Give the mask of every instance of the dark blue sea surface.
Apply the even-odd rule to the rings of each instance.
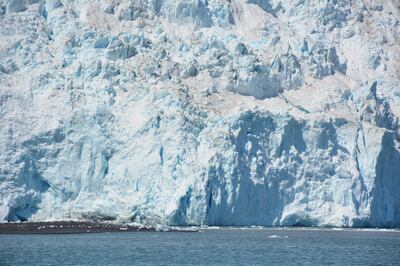
[[[49,235],[0,235],[0,265],[7,265],[269,265],[273,264],[284,265],[292,264],[303,265],[400,265],[400,231],[360,230],[322,230],[300,229],[264,229],[209,229],[198,232],[168,232],[108,233]]]

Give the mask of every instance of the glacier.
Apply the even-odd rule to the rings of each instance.
[[[400,227],[400,2],[394,0],[80,0],[0,0],[0,222],[82,220],[145,224],[178,225]]]

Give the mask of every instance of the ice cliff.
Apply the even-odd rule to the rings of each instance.
[[[101,0],[94,1],[61,0],[0,0],[0,221],[90,220],[182,225],[280,225],[400,227],[400,2],[396,0]]]

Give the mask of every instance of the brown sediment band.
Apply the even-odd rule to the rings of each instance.
[[[12,223],[0,223],[0,234],[63,234],[86,233],[118,232],[137,232],[156,231],[155,227],[143,227],[127,225],[116,224],[106,223],[88,222],[72,221],[58,221],[56,222],[34,222]]]

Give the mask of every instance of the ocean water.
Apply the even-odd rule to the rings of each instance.
[[[270,265],[274,264],[281,265],[327,265],[400,265],[400,231],[360,230],[264,229],[209,229],[198,232],[170,232],[104,233],[57,235],[0,235],[0,265],[6,265]]]

